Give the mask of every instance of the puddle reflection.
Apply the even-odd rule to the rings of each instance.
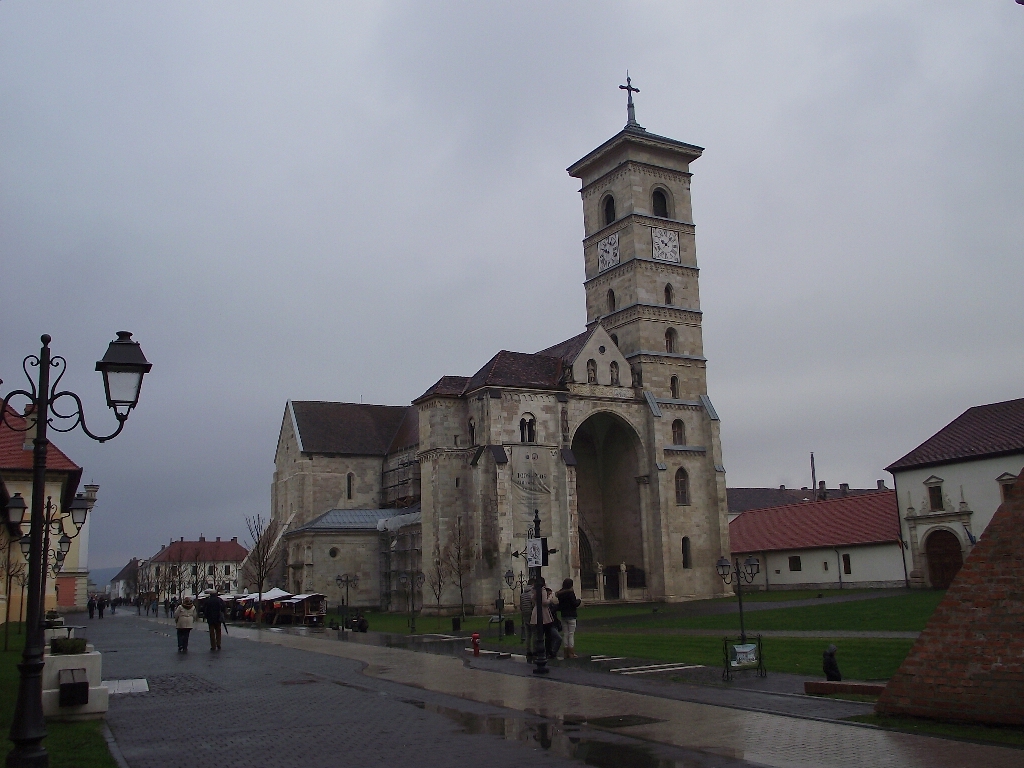
[[[441,715],[455,722],[467,734],[495,736],[506,740],[524,742],[531,746],[599,768],[707,768],[729,764],[718,757],[695,755],[688,757],[668,757],[657,752],[666,750],[615,734],[584,727],[585,717],[567,716],[560,721],[542,720],[537,718],[509,717],[494,715],[483,715],[428,703],[414,699],[399,699],[403,702]]]

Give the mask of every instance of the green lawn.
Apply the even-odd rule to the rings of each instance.
[[[116,763],[110,754],[101,732],[102,720],[74,723],[47,723],[48,736],[44,743],[49,753],[51,768],[116,768]],[[18,688],[18,670],[16,665],[20,659],[24,641],[24,634],[13,634],[15,627],[12,623],[10,651],[0,653],[0,732],[4,739],[3,755],[9,751],[10,743],[7,738],[13,717]]]
[[[921,631],[945,592],[921,590],[894,596],[880,597],[876,599],[747,612],[745,616],[746,630],[788,630],[811,631],[871,630],[880,631]],[[739,630],[739,614],[730,614],[692,617],[672,615],[669,607],[665,613],[647,613],[626,624],[615,622],[614,629],[681,628]],[[600,625],[602,617],[592,617],[588,612],[581,612],[581,625]]]
[[[769,671],[822,676],[822,653],[830,642],[839,646],[838,659],[844,677],[853,680],[887,680],[895,672],[913,644],[912,640],[868,639],[836,639],[763,638],[765,664]],[[583,632],[576,635],[576,649],[579,654],[601,654],[664,661],[720,666],[722,662],[722,639],[717,637],[627,634],[591,634]]]
[[[820,589],[818,590],[782,590],[751,592],[744,592],[743,598],[745,603],[750,602],[780,602],[813,599],[821,597],[830,597],[840,595],[871,593],[878,591],[870,589]],[[736,603],[738,599],[735,595],[718,600]]]

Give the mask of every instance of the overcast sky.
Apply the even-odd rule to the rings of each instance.
[[[808,452],[829,485],[873,486],[885,467],[972,405],[1024,396],[1024,303],[1020,298],[1024,184],[1024,8],[1010,0],[835,2],[241,3],[52,3],[7,1],[0,4],[0,367],[3,391],[22,386],[21,362],[45,331],[70,365],[65,381],[84,397],[93,431],[112,426],[93,365],[118,329],[132,330],[154,366],[123,435],[103,446],[73,434],[55,440],[102,487],[92,521],[91,566],[99,569],[151,554],[172,537],[245,536],[244,516],[268,512],[274,449],[287,398],[406,404],[444,374],[470,375],[499,349],[533,352],[582,331],[585,320],[580,185],[564,169],[623,127],[625,69],[640,88],[636,116],[648,130],[707,148],[691,169],[710,398],[720,413],[728,485],[809,485]]]

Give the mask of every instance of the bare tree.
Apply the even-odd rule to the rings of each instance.
[[[450,533],[449,540],[442,553],[442,558],[448,569],[451,581],[456,585],[459,591],[462,618],[466,618],[465,601],[465,593],[466,579],[473,566],[473,547],[460,514],[456,519],[450,522]]]
[[[245,518],[251,541],[251,547],[244,564],[244,574],[247,580],[257,587],[256,625],[261,621],[261,608],[263,589],[278,566],[280,557],[280,550],[277,545],[278,534],[280,527],[278,520],[272,517],[266,523],[260,515]]]
[[[435,598],[437,609],[438,627],[440,623],[440,604],[442,595],[451,575],[450,569],[447,561],[443,556],[438,543],[435,542],[432,561],[427,570],[425,579]]]
[[[207,569],[208,565],[203,556],[202,550],[199,546],[195,546],[192,550],[189,560],[189,581],[193,595],[197,598],[205,591],[208,579]]]
[[[14,547],[15,539],[11,536],[10,530],[4,525],[2,529],[5,536],[0,537],[0,544],[4,548],[0,552],[0,577],[5,581],[5,597],[4,650],[8,650],[8,638],[10,623],[11,590],[12,582],[24,574],[26,569],[26,564],[23,559],[15,556]]]

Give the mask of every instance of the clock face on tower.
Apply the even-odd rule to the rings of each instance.
[[[604,238],[599,242],[597,247],[598,251],[599,272],[603,272],[619,263],[619,252],[618,233],[616,232]]]
[[[652,230],[653,252],[653,259],[675,263],[680,263],[678,232],[655,227]]]

